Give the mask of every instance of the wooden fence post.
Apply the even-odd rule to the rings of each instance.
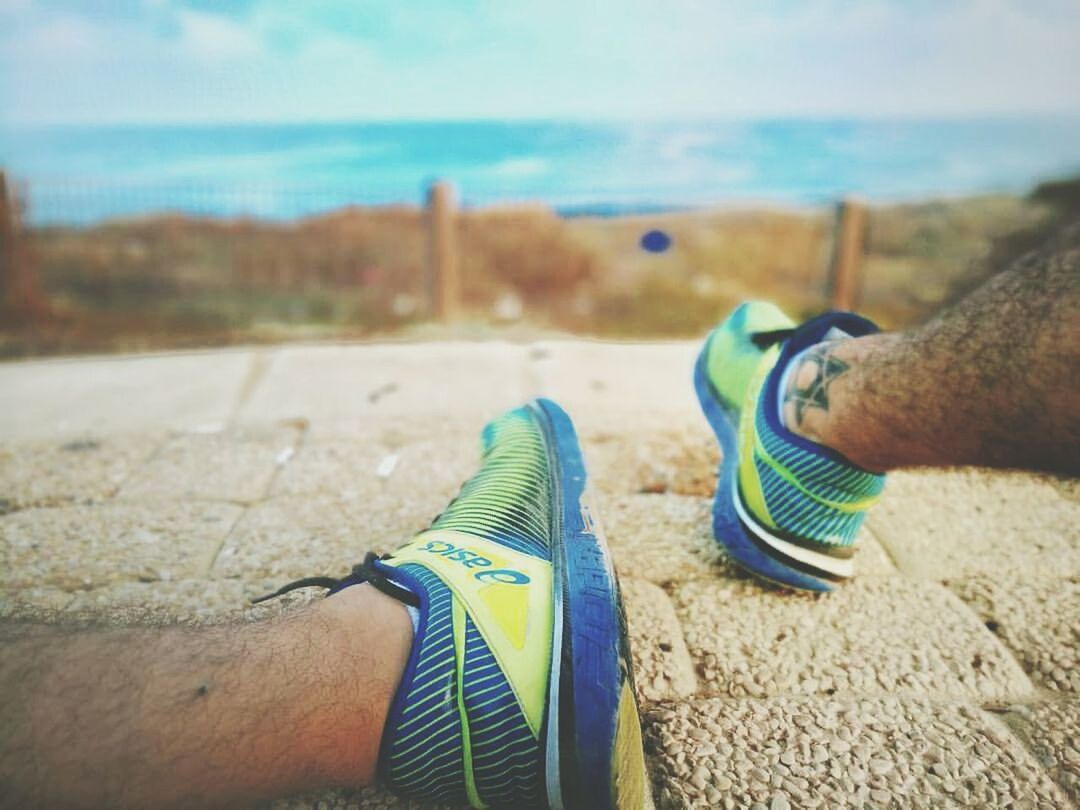
[[[447,322],[457,319],[461,308],[461,289],[457,243],[457,218],[453,187],[447,182],[439,181],[432,184],[428,191],[427,204],[429,239],[429,298],[433,315],[440,321]]]
[[[862,259],[867,220],[866,206],[859,200],[849,198],[842,201],[837,209],[832,258],[827,285],[827,294],[830,307],[839,310],[853,310],[857,305],[861,286],[859,274]]]
[[[5,309],[11,308],[11,295],[16,272],[16,216],[15,203],[9,190],[6,174],[0,169],[0,305]]]
[[[5,173],[0,169],[0,308],[5,318],[15,320],[38,320],[49,313],[48,303],[38,284],[31,262],[31,255],[21,233],[23,205],[18,196],[16,188],[10,183]]]

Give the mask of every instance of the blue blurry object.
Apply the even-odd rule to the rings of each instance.
[[[667,233],[661,230],[654,229],[647,232],[641,237],[640,244],[643,249],[652,253],[660,253],[665,251],[672,245],[672,239]]]

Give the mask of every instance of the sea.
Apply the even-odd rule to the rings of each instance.
[[[567,215],[612,215],[719,206],[817,206],[850,194],[881,202],[1005,192],[1025,193],[1040,181],[1080,174],[1080,116],[927,120],[773,120],[645,123],[515,122],[485,121],[220,125],[0,126],[0,165],[25,192],[28,220],[38,224],[85,224],[161,211],[288,220],[351,205],[420,204],[434,179],[451,181],[463,207],[540,203]]]

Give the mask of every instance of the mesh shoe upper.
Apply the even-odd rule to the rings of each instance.
[[[774,362],[780,347],[770,347],[764,350],[753,342],[752,335],[793,328],[796,324],[772,303],[753,301],[741,304],[729,317],[714,330],[709,339],[707,360],[709,380],[725,407],[737,411],[742,405],[752,380],[761,365],[764,354],[770,353]]]
[[[379,773],[392,789],[417,800],[436,803],[537,806],[546,804],[541,748],[542,704],[551,657],[552,594],[550,577],[551,475],[544,435],[528,409],[518,409],[489,424],[483,434],[484,456],[482,466],[430,528],[381,565],[393,579],[421,595],[421,620],[411,658],[384,734]]]
[[[842,553],[853,545],[867,508],[881,495],[885,477],[859,468],[837,452],[795,434],[782,423],[780,415],[780,381],[787,364],[804,349],[822,341],[835,328],[852,337],[878,331],[869,321],[848,313],[828,313],[797,328],[772,304],[752,302],[740,306],[711,336],[707,365],[710,382],[733,422],[738,425],[738,492],[732,493],[752,521],[773,535],[792,543]],[[763,334],[776,336],[772,346],[754,338]]]

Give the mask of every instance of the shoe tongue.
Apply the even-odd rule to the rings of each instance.
[[[851,334],[833,325],[822,338],[823,341],[830,341],[848,339],[852,337]]]

